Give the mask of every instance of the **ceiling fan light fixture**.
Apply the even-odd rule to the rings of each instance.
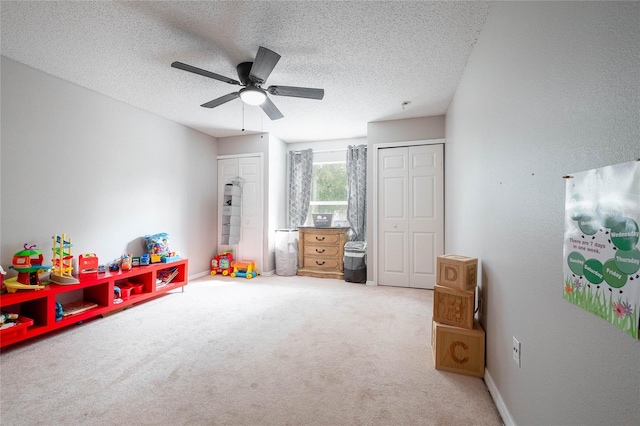
[[[254,86],[248,86],[242,89],[241,88],[239,95],[243,102],[249,105],[259,105],[263,104],[266,100],[266,93],[262,90]]]

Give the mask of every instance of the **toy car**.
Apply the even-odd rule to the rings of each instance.
[[[252,279],[258,275],[254,261],[247,261],[243,262],[233,262],[233,271],[231,274],[232,277],[244,277],[248,279]]]
[[[233,262],[233,256],[231,252],[226,252],[213,257],[211,261],[211,269],[210,274],[213,275],[220,273],[225,276],[229,275],[234,271],[232,266]]]

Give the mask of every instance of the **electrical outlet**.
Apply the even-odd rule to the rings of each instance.
[[[517,364],[519,368],[521,365],[521,343],[514,337],[513,336],[512,353],[513,359],[516,364]]]

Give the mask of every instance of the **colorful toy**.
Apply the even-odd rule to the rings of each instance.
[[[231,274],[232,277],[246,277],[247,279],[251,279],[257,276],[258,274],[255,263],[254,261],[247,261],[241,262],[237,261],[233,263],[233,271]]]
[[[233,265],[232,267],[233,260],[233,256],[231,251],[227,251],[223,253],[215,256],[211,261],[211,269],[210,274],[213,275],[220,273],[225,276],[230,275],[233,271]]]
[[[140,256],[140,262],[139,260],[140,266],[148,266],[150,263],[150,255],[145,253]]]
[[[18,276],[5,280],[5,285],[9,293],[13,293],[20,289],[42,289],[46,287],[40,282],[39,271],[51,269],[51,266],[42,266],[43,256],[41,251],[35,248],[35,245],[28,246],[24,243],[24,249],[14,254],[11,269],[18,271]]]
[[[87,253],[79,256],[78,263],[78,275],[81,280],[89,278],[96,279],[99,271],[98,258],[95,253]]]
[[[12,313],[1,313],[0,311],[0,327],[2,327],[6,324],[11,323],[15,323],[19,316],[18,314]]]
[[[114,304],[118,304],[123,302],[122,293],[122,292],[119,286],[115,285],[114,286]]]
[[[62,305],[60,302],[56,302],[55,309],[55,321],[59,321],[63,319],[64,313]]]
[[[124,254],[121,259],[121,269],[124,271],[131,270],[132,266],[132,255],[130,254]]]
[[[166,233],[160,233],[152,235],[148,235],[144,236],[146,243],[145,243],[148,254],[157,254],[161,256],[166,256],[170,252],[168,240],[169,240],[169,235]]]
[[[50,280],[58,284],[75,284],[80,283],[78,279],[72,276],[73,269],[72,262],[73,257],[72,254],[72,243],[71,238],[67,239],[65,234],[60,235],[55,235],[52,237],[53,241],[53,245],[52,249],[53,253],[53,265]]]

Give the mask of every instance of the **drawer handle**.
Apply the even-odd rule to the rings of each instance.
[[[320,251],[320,249],[316,249],[316,252],[319,253],[324,253],[325,251],[325,249],[321,249]]]
[[[319,262],[321,261],[316,261],[316,264],[319,266],[321,266],[325,264],[325,261]]]
[[[325,237],[319,237],[317,236],[315,237],[317,241],[324,241]]]

